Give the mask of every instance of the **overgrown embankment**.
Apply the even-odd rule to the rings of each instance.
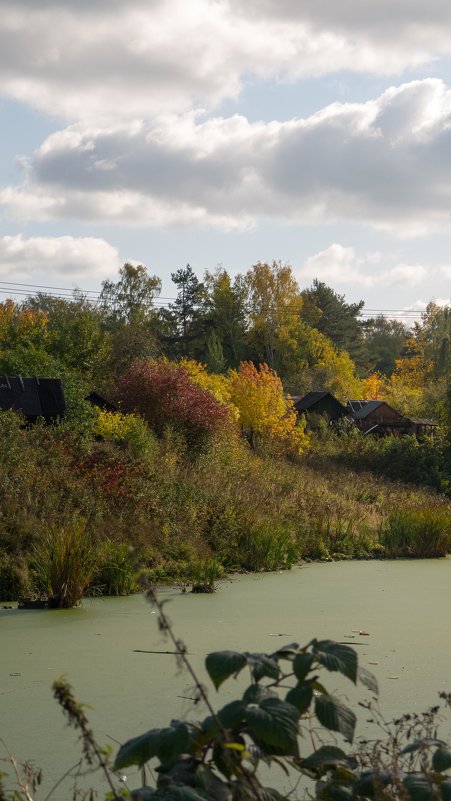
[[[323,459],[320,467],[301,458],[291,461],[253,450],[231,430],[213,437],[194,457],[188,453],[184,442],[169,430],[158,440],[140,420],[132,418],[116,441],[98,441],[94,429],[81,431],[68,425],[23,427],[21,419],[9,412],[0,414],[0,598],[13,600],[25,596],[51,597],[53,605],[68,605],[79,592],[127,593],[134,589],[133,563],[139,562],[156,580],[172,580],[207,588],[225,571],[282,569],[301,559],[362,558],[385,555],[443,555],[450,547],[450,502],[429,490],[409,487]],[[390,551],[387,532],[394,532],[393,513],[410,511],[425,523],[420,532],[415,524],[417,550],[411,554],[407,546]],[[420,549],[433,517],[440,534],[440,549]]]

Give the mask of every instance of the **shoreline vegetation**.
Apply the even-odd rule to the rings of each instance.
[[[183,590],[214,591],[215,583],[229,572],[253,572],[289,569],[294,563],[311,560],[444,557],[451,549],[451,503],[444,493],[421,484],[426,459],[439,463],[438,443],[418,442],[412,437],[371,441],[356,432],[339,435],[329,431],[310,436],[309,448],[302,455],[282,455],[264,440],[254,448],[232,428],[214,432],[193,452],[180,432],[168,427],[157,437],[139,416],[101,412],[88,408],[82,427],[69,419],[57,425],[24,426],[19,414],[0,412],[0,437],[4,445],[0,454],[1,497],[0,538],[0,598],[5,601],[44,600],[56,608],[76,605],[84,594],[125,595],[138,590],[137,572],[144,573],[150,581],[175,583]],[[418,471],[417,484],[407,484],[382,475],[404,475],[407,466]]]
[[[19,303],[11,299],[0,303],[0,373],[7,411],[0,411],[0,599],[5,600],[41,599],[56,608],[74,606],[84,594],[127,594],[136,590],[136,565],[154,582],[176,581],[183,590],[208,591],[227,572],[287,569],[301,560],[444,557],[450,550],[451,456],[451,312],[432,302],[412,329],[386,318],[362,319],[363,302],[351,304],[319,280],[302,291],[289,264],[258,262],[244,274],[231,277],[222,267],[199,280],[189,265],[171,275],[177,296],[166,308],[156,305],[162,282],[142,265],[124,264],[117,283],[105,280],[96,306],[77,290],[71,299],[40,293]],[[315,390],[329,391],[342,405],[352,398],[381,399],[420,428],[434,429],[434,437],[364,435],[345,416],[333,427],[325,417],[299,415],[290,398]],[[63,419],[33,423],[10,409],[16,386],[7,376],[38,376],[62,380],[66,409]]]

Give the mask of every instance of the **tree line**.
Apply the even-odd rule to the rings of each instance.
[[[88,384],[107,391],[111,376],[124,374],[134,361],[162,358],[195,360],[205,365],[210,373],[221,374],[237,369],[242,362],[265,364],[279,375],[287,393],[302,394],[310,390],[330,390],[343,401],[356,397],[383,398],[406,414],[446,419],[450,377],[451,308],[430,303],[419,321],[411,329],[402,322],[380,316],[365,321],[361,316],[365,302],[351,303],[324,283],[315,279],[310,287],[301,289],[289,264],[258,262],[246,272],[232,277],[224,268],[206,272],[201,282],[189,265],[171,274],[176,296],[167,306],[160,305],[161,280],[141,265],[124,264],[117,281],[104,280],[98,302],[94,304],[79,290],[70,298],[61,298],[41,292],[20,302],[9,299],[0,304],[0,373],[13,374],[75,375]]]

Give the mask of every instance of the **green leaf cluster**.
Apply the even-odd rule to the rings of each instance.
[[[305,721],[315,717],[324,728],[340,734],[348,742],[352,742],[356,719],[352,710],[339,698],[329,693],[319,679],[321,672],[338,672],[355,684],[359,679],[377,693],[377,682],[368,671],[360,672],[356,652],[349,646],[329,640],[314,640],[304,646],[292,643],[271,653],[223,651],[210,653],[206,658],[206,670],[216,690],[227,680],[247,670],[250,682],[240,697],[195,723],[173,721],[167,728],[151,730],[128,741],[121,746],[114,764],[115,770],[122,770],[132,765],[142,768],[153,760],[157,760],[156,772],[158,776],[156,788],[142,788],[132,797],[187,801],[238,801],[242,799],[274,800],[282,797],[276,789],[262,787],[257,769],[262,762],[270,766],[274,762],[288,769],[300,770],[310,776],[323,764],[315,755],[302,760],[299,741]],[[320,753],[338,763],[347,759],[339,748],[327,748]]]

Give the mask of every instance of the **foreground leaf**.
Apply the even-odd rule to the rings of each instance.
[[[356,651],[350,647],[330,640],[314,641],[314,655],[318,662],[324,666],[328,671],[337,671],[355,683],[357,680],[357,674],[358,660]]]
[[[233,675],[237,675],[247,664],[247,659],[245,655],[234,651],[222,651],[220,652],[214,652],[207,655],[205,663],[207,671],[216,689],[228,678]]]
[[[359,667],[357,673],[359,681],[372,692],[377,696],[379,692],[378,683],[375,677],[372,672],[363,667]]]
[[[388,771],[383,770],[377,772],[373,771],[365,771],[353,786],[354,794],[360,796],[365,796],[369,798],[377,797],[380,795],[381,789],[391,783],[391,777]]]
[[[347,741],[352,742],[356,723],[356,715],[338,699],[332,695],[321,695],[315,698],[315,713],[320,723],[328,729],[340,732]]]
[[[273,698],[278,697],[276,693],[272,690],[259,684],[254,684],[248,687],[243,696],[243,702],[247,704],[255,704],[259,705],[264,699],[269,698]]]
[[[301,682],[305,679],[311,668],[313,662],[313,658],[312,654],[308,653],[301,653],[297,654],[293,662],[293,669],[297,679]]]
[[[403,784],[408,793],[410,801],[430,801],[430,799],[435,798],[435,794],[426,776],[419,774],[408,774],[403,780]]]
[[[151,801],[207,801],[213,801],[212,797],[204,793],[193,788],[174,785],[168,787],[157,791]]]
[[[297,738],[298,732],[298,710],[292,705],[277,698],[270,698],[262,701],[261,706],[247,706],[246,714],[249,730],[257,742],[267,747],[273,747],[278,754],[297,756],[298,752]]]
[[[232,793],[230,787],[217,776],[213,773],[211,769],[204,765],[199,765],[196,775],[196,784],[201,790],[206,792],[209,796],[217,801],[231,801],[232,797]]]
[[[432,765],[434,770],[438,772],[442,772],[449,769],[451,766],[451,751],[447,747],[441,746],[434,753],[432,760]]]
[[[301,769],[318,774],[322,774],[323,770],[331,766],[335,766],[339,764],[348,765],[347,757],[344,751],[334,746],[322,746],[308,757],[299,761]]]
[[[287,694],[285,699],[287,703],[294,705],[297,709],[300,716],[303,714],[309,709],[313,696],[313,690],[311,685],[306,684],[292,688]]]
[[[114,765],[114,770],[121,770],[132,765],[142,766],[153,757],[158,757],[163,764],[172,761],[189,748],[190,740],[187,727],[182,723],[168,728],[151,730],[144,734],[131,739],[121,746],[117,755]]]
[[[224,706],[217,714],[218,719],[224,728],[234,730],[239,728],[241,724],[245,719],[245,705],[242,701],[234,701]]]
[[[263,653],[247,653],[246,657],[252,673],[253,678],[258,682],[261,678],[266,677],[277,679],[279,678],[280,670],[278,663],[274,659]]]

